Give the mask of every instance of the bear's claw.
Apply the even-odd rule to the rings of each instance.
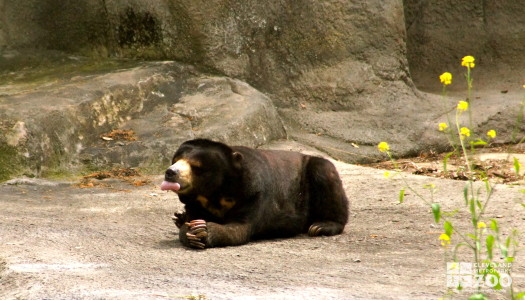
[[[314,236],[319,236],[321,232],[322,228],[321,226],[317,225],[311,225],[308,231],[308,235],[313,237]]]
[[[181,228],[185,221],[186,217],[186,212],[184,211],[176,211],[171,218],[175,225],[179,228]]]
[[[188,240],[191,247],[199,249],[204,249],[206,246],[206,242],[208,235],[206,221],[202,220],[194,220],[184,223],[189,227],[189,231],[186,234]]]

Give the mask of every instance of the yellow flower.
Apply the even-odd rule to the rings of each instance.
[[[436,188],[436,185],[431,183],[429,184],[425,184],[424,183],[423,188],[428,189],[430,189],[431,190]]]
[[[448,127],[449,126],[445,123],[441,123],[437,126],[439,126],[439,131],[445,131]]]
[[[460,135],[469,137],[470,135],[470,129],[465,127],[461,127],[463,128],[460,128]]]
[[[441,240],[441,245],[444,246],[451,243],[450,238],[446,233],[444,233],[440,235],[439,240]]]
[[[462,58],[462,60],[461,65],[468,68],[474,68],[475,66],[475,62],[474,64],[475,58],[472,56],[466,56]]]
[[[490,130],[487,132],[487,136],[489,136],[491,138],[495,138],[496,136],[496,131],[494,130]]]
[[[382,152],[386,152],[390,150],[390,148],[388,144],[389,143],[384,142],[380,142],[377,147],[378,147],[379,151]]]
[[[455,270],[459,270],[459,268],[460,266],[458,262],[451,262],[447,263],[447,271]]]
[[[458,106],[457,104],[457,109],[461,111],[466,111],[468,109],[469,105],[469,103],[465,101],[459,101]]]
[[[390,178],[391,174],[389,171],[385,171],[383,174],[385,178],[388,178],[386,179]]]
[[[440,81],[445,85],[450,85],[452,82],[452,74],[448,72],[445,72],[439,76]]]
[[[483,222],[481,221],[477,223],[477,228],[480,229],[485,228],[488,226]]]

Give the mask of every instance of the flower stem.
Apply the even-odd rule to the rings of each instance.
[[[451,104],[446,101],[447,97],[446,86],[447,85],[443,84],[442,91],[442,98],[443,108],[446,113],[447,121],[447,125],[451,126],[452,122],[450,116],[448,104]],[[447,135],[450,143],[453,149],[453,153],[457,151],[458,145],[457,141],[455,140],[455,136],[453,132],[448,132]]]
[[[459,118],[461,112],[457,109],[456,116],[456,126],[460,140],[460,143],[463,153],[467,167],[468,184],[470,192],[470,196],[467,196],[468,203],[470,210],[472,225],[474,229],[474,247],[472,247],[474,258],[476,263],[479,263],[481,252],[481,244],[479,232],[477,226],[478,221],[483,213],[487,203],[483,207],[479,213],[476,212],[477,202],[474,191],[474,181],[471,163],[470,164],[469,156],[464,140],[461,135],[460,131]],[[471,111],[470,104],[469,106],[469,112]]]
[[[472,112],[472,85],[471,70],[470,66],[467,66],[467,98],[466,100],[469,104],[469,128],[473,129],[472,117],[473,113]]]

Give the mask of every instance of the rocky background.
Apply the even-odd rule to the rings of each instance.
[[[506,83],[517,84],[521,87],[524,82],[525,76],[524,72],[525,62],[523,54],[525,50],[525,7],[519,3],[511,1],[424,1],[411,0],[404,1],[407,32],[408,59],[413,81],[418,87],[431,90],[435,78],[434,74],[440,74],[445,71],[463,73],[458,63],[464,55],[472,55],[477,58],[477,65],[484,70],[476,73],[478,84],[476,88],[501,87]]]
[[[447,149],[447,140],[436,131],[436,125],[461,97],[463,72],[459,63],[464,55],[477,57],[475,73],[477,127],[481,133],[488,128],[498,130],[498,142],[510,142],[522,93],[525,38],[525,8],[512,1],[441,1],[405,0],[335,1],[175,0],[86,0],[76,1],[26,0],[0,0],[0,176],[0,180],[24,174],[31,176],[56,176],[118,166],[139,167],[156,172],[166,165],[178,144],[188,138],[209,137],[232,143],[259,146],[275,139],[289,138],[317,147],[339,159],[351,162],[368,162],[381,158],[375,147],[379,141],[388,141],[396,155],[405,156]],[[441,86],[437,78],[444,71],[453,72],[452,103],[444,106],[439,97]],[[114,130],[122,130],[125,134],[117,137]]]

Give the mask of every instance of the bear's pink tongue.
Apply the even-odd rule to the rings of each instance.
[[[180,184],[178,183],[173,182],[163,181],[160,187],[160,189],[164,191],[168,190],[177,191],[180,189]]]

